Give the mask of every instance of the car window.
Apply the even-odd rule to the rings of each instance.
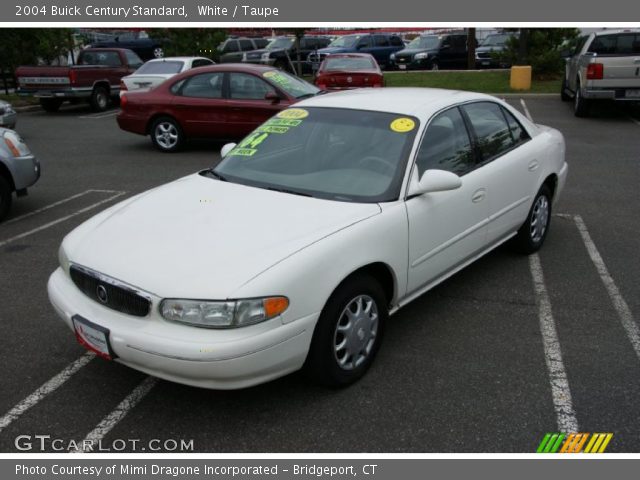
[[[184,64],[182,61],[150,61],[141,66],[134,74],[175,74],[180,72]]]
[[[463,107],[468,116],[477,138],[483,161],[486,161],[499,155],[512,147],[514,143],[511,135],[511,131],[507,123],[501,107],[497,104],[492,102],[479,102],[470,104]]]
[[[125,50],[125,55],[128,65],[132,68],[137,68],[141,67],[144,63],[136,53],[130,50]]]
[[[213,65],[213,61],[212,61],[208,59],[197,59],[192,61],[192,68],[197,68],[199,67]]]
[[[467,42],[466,36],[454,36],[453,39],[453,43],[454,47],[460,49],[464,49],[466,46],[466,40]]]
[[[344,57],[331,55],[326,58],[323,68],[324,71],[346,71],[369,70],[377,69],[377,65],[372,57]]]
[[[238,50],[238,42],[237,40],[233,40],[228,42],[225,46],[223,50],[223,52],[227,53],[231,53],[239,51]]]
[[[390,42],[391,46],[400,46],[404,47],[404,44],[401,38],[396,36],[392,36],[391,38],[390,36]]]
[[[387,37],[383,35],[375,35],[374,38],[374,46],[379,47],[385,47],[389,46],[389,41]]]
[[[323,48],[329,45],[331,42],[329,38],[320,38],[318,42],[318,48]]]
[[[180,89],[179,94],[186,97],[209,98],[211,99],[222,98],[222,87],[224,74],[221,72],[215,72],[213,73],[206,73],[195,75],[187,79]]]
[[[502,107],[503,114],[504,114],[508,124],[514,144],[522,143],[530,139],[530,136],[518,121],[509,111]]]
[[[261,79],[253,75],[241,73],[230,73],[229,94],[231,99],[264,100],[265,96],[268,92],[275,92],[274,88]]]
[[[475,162],[472,145],[462,116],[457,106],[439,114],[432,120],[426,131],[419,149],[416,161],[420,177],[428,169],[440,169],[463,175],[475,167]]]
[[[239,40],[240,46],[240,50],[243,51],[249,51],[254,49],[254,45],[252,41],[248,39],[242,39],[244,40]]]
[[[616,53],[617,35],[603,35],[595,37],[588,50],[589,52],[598,54],[603,55]]]
[[[366,48],[371,46],[371,37],[369,36],[365,36],[363,37],[362,37],[358,40],[357,47],[362,48]]]
[[[580,53],[585,43],[589,37],[587,34],[586,36],[584,36],[580,37],[573,52],[573,55],[576,55]]]
[[[257,49],[261,49],[265,47],[266,47],[269,42],[268,40],[261,38],[257,39],[255,39],[255,44]]]
[[[117,51],[104,51],[102,52],[98,52],[95,57],[96,65],[117,66],[121,66],[122,62],[119,55]]]

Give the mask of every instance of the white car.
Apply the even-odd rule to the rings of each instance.
[[[212,60],[202,57],[167,57],[148,61],[138,68],[133,74],[126,76],[121,79],[120,90],[121,95],[128,91],[146,91],[159,85],[168,79],[178,74],[191,69],[204,66],[209,66],[215,64]]]
[[[426,291],[507,240],[527,254],[540,249],[548,232],[552,204],[559,198],[567,175],[564,138],[558,130],[534,124],[506,103],[488,95],[433,89],[385,89],[356,90],[309,98],[277,114],[239,143],[222,148],[222,162],[216,166],[138,195],[108,209],[79,226],[64,239],[59,252],[60,267],[51,275],[47,288],[53,307],[82,344],[103,356],[158,377],[195,386],[224,389],[241,388],[274,379],[304,367],[322,383],[345,386],[361,377],[374,359],[388,317]]]

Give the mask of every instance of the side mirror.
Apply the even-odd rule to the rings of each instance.
[[[265,94],[265,100],[271,101],[274,105],[280,102],[280,97],[277,93],[273,91],[270,91]]]
[[[220,153],[221,157],[221,158],[225,158],[233,148],[235,148],[237,144],[235,143],[228,143],[223,146]]]
[[[409,189],[408,196],[414,196],[421,195],[426,193],[439,192],[454,190],[461,187],[462,181],[459,176],[449,171],[433,169],[425,171],[419,181],[417,178],[417,168],[415,168],[412,176],[412,180]]]

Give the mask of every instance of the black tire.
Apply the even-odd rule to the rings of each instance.
[[[0,222],[6,217],[10,209],[12,201],[12,190],[10,184],[7,179],[0,175]]]
[[[322,311],[314,332],[310,348],[305,365],[306,372],[314,381],[330,387],[345,387],[355,382],[365,374],[373,361],[382,341],[384,326],[388,316],[388,301],[379,283],[369,275],[355,275],[342,283],[331,296]],[[377,321],[374,326],[370,313],[359,319],[349,319],[346,310],[349,306],[356,306],[358,297],[362,299],[362,306],[369,305],[369,299],[372,302],[370,312],[377,311]],[[359,348],[358,361],[353,361],[354,356],[348,353],[348,347],[336,351],[336,343],[348,345],[350,340],[354,348]],[[344,328],[344,319],[351,323],[356,322],[349,338],[338,330],[339,324]],[[338,357],[340,351],[344,351],[343,359],[352,358],[351,362],[346,361],[341,367]]]
[[[567,102],[571,100],[572,98],[566,93],[567,87],[567,85],[566,78],[563,78],[561,86],[561,90],[560,94],[561,98],[562,101]]]
[[[59,99],[45,98],[40,98],[39,102],[42,108],[47,112],[53,113],[58,111],[64,100]]]
[[[576,117],[585,118],[589,116],[590,110],[590,101],[582,97],[581,93],[581,89],[579,84],[577,84],[574,99],[574,114]]]
[[[109,93],[105,87],[100,86],[96,86],[93,90],[90,98],[90,102],[92,110],[96,112],[102,112],[107,110],[110,104],[110,100]]]
[[[543,185],[538,192],[535,197],[526,220],[520,228],[512,243],[516,250],[524,254],[531,254],[537,251],[541,248],[548,233],[550,225],[552,208],[552,196],[551,191],[547,185]],[[543,224],[543,230],[540,235],[541,218],[538,213],[546,204],[546,223]]]
[[[170,153],[180,150],[185,140],[183,132],[179,124],[174,118],[167,116],[163,116],[155,119],[150,128],[150,132],[152,144],[161,152]]]

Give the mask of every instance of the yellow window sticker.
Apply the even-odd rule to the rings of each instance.
[[[309,115],[309,111],[299,108],[289,108],[291,109],[284,110],[275,115],[279,118],[288,119],[304,119]]]
[[[402,133],[409,132],[415,128],[415,122],[411,119],[406,117],[402,117],[396,119],[392,121],[390,125],[390,129],[395,132]]]

